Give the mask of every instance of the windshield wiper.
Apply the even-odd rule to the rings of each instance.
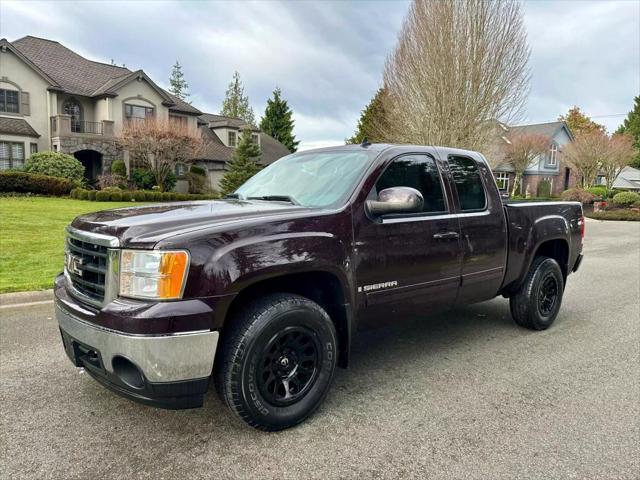
[[[293,197],[286,195],[267,195],[263,196],[253,196],[247,197],[247,200],[252,200],[252,199],[256,200],[273,201],[281,201],[288,202],[294,205],[301,205]]]
[[[228,194],[223,197],[225,199],[234,199],[243,200],[243,198],[240,194],[236,193],[230,193],[232,194]]]

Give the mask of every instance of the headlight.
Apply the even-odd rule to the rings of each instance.
[[[168,300],[181,298],[186,280],[189,264],[189,253],[185,251],[161,251],[123,250],[121,254],[120,273],[120,296],[145,299],[155,299]]]

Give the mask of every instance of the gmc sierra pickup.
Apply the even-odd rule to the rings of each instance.
[[[359,328],[387,321],[399,322],[409,315],[429,313],[502,296],[508,298],[515,323],[538,331],[551,326],[558,313],[568,275],[580,267],[584,225],[581,204],[570,202],[504,204],[485,158],[479,153],[451,148],[365,144],[307,151],[286,156],[258,173],[228,198],[218,201],[164,204],[109,210],[77,217],[67,229],[65,269],[55,280],[55,307],[64,346],[71,361],[107,387],[131,399],[166,408],[199,408],[211,382],[227,406],[251,426],[266,430],[279,430],[301,422],[321,404],[329,389],[336,366],[347,367],[352,339]]]

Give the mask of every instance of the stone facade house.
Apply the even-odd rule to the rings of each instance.
[[[504,161],[504,150],[508,143],[510,136],[521,134],[531,134],[542,135],[550,139],[548,150],[545,154],[540,156],[525,170],[521,187],[519,194],[524,195],[536,196],[540,182],[547,181],[551,184],[551,194],[558,197],[564,190],[576,186],[577,178],[575,173],[562,157],[563,147],[575,138],[565,122],[558,121],[548,123],[513,126],[509,126],[499,123],[496,128],[495,139],[490,152],[486,155],[490,163],[500,190],[509,193],[515,179],[514,169],[509,163]]]
[[[127,121],[152,117],[181,123],[212,141],[202,159],[197,159],[210,173],[210,186],[217,187],[218,171],[223,170],[233,151],[231,131],[239,132],[238,120],[206,114],[160,87],[142,70],[133,71],[127,68],[89,60],[55,41],[29,36],[10,42],[5,39],[0,39],[0,169],[21,168],[30,154],[40,151],[53,150],[73,155],[85,165],[85,177],[94,181],[98,175],[109,172],[111,164],[115,159],[123,159],[128,164],[128,154],[119,148],[117,139]],[[288,153],[282,144],[254,129],[257,140],[264,149],[263,159],[267,164]]]

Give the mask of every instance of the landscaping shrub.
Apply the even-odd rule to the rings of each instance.
[[[196,165],[192,165],[190,168],[190,173],[192,173],[196,175],[205,176],[206,176],[206,171],[205,169],[201,167]]]
[[[44,195],[54,195],[59,196],[68,194],[78,184],[68,179],[63,178],[17,171],[0,172],[0,192],[30,193]]]
[[[583,204],[588,204],[593,203],[594,199],[594,195],[591,193],[580,188],[573,188],[564,191],[561,196],[562,200],[569,201],[577,201]]]
[[[128,191],[125,191],[121,193],[122,199],[122,201],[131,201],[132,199],[132,192]]]
[[[111,199],[112,192],[106,191],[97,191],[96,194],[96,201],[110,201]]]
[[[89,190],[87,195],[87,199],[91,201],[95,201],[96,199],[96,190]]]
[[[132,198],[136,201],[145,201],[146,199],[146,192],[142,191],[133,191],[132,194]]]
[[[166,192],[173,190],[177,182],[177,178],[174,172],[170,171],[167,175],[164,181],[163,190]]]
[[[147,192],[151,195],[149,200],[152,201],[162,201],[163,199],[162,194],[163,196],[162,192],[158,191],[153,191],[155,192]]]
[[[613,197],[612,202],[616,205],[624,207],[629,207],[636,202],[640,201],[640,195],[636,193],[632,192],[620,192]]]
[[[152,189],[155,184],[155,179],[152,173],[149,169],[143,168],[137,168],[133,170],[131,175],[131,179],[138,188],[142,190],[147,190]]]
[[[551,182],[550,182],[546,180],[541,180],[543,181],[540,181],[537,187],[537,197],[542,197],[547,198],[551,196]]]
[[[173,194],[172,194],[169,192],[163,192],[161,197],[162,199],[162,201],[170,201],[174,199]]]
[[[105,174],[101,175],[97,178],[98,187],[102,190],[114,188],[124,189],[128,187],[126,177],[113,174]]]
[[[585,216],[595,219],[602,220],[627,221],[640,221],[640,212],[628,209],[618,209],[616,210],[603,211],[595,212],[585,212]]]
[[[110,192],[110,201],[122,201],[122,193],[118,191],[119,192]]]
[[[596,186],[586,189],[586,191],[594,195],[595,197],[603,199],[607,198],[607,191],[606,187],[602,186]]]
[[[78,189],[76,197],[79,200],[88,200],[88,190],[82,189]]]
[[[83,180],[85,169],[81,162],[74,157],[60,152],[45,151],[38,153],[32,154],[28,159],[25,166],[25,172],[34,173],[51,176],[65,178],[79,182]]]
[[[124,161],[120,160],[116,160],[112,162],[111,169],[111,174],[122,177],[126,178],[127,174],[126,166]]]

